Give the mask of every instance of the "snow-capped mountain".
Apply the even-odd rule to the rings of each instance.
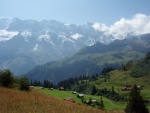
[[[37,65],[39,65],[52,61],[57,60],[66,56],[73,54],[78,51],[81,47],[92,45],[98,41],[104,40],[102,38],[102,32],[98,31],[95,31],[91,23],[79,26],[72,24],[65,24],[59,21],[51,20],[50,21],[46,20],[41,21],[29,20],[21,20],[17,18],[0,18],[0,52],[1,50],[0,59],[0,69],[4,69],[8,68],[11,69],[14,74],[18,75],[22,74],[26,72],[30,69]]]
[[[44,20],[40,21],[30,20],[21,20],[17,18],[0,18],[0,69],[5,69],[10,68],[15,75],[19,75],[25,73],[35,66],[44,64],[45,63],[52,61],[54,61],[73,54],[85,46],[90,46],[96,43],[97,42],[99,42],[107,44],[113,41],[114,41],[114,39],[113,35],[107,35],[104,31],[97,29],[97,25],[92,23],[87,23],[83,25],[67,24],[54,20]],[[98,28],[103,25],[99,24]]]

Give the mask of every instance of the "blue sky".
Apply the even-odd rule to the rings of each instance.
[[[105,23],[106,25],[110,25],[114,23],[124,17],[128,19],[132,18],[135,14],[141,13],[146,15],[150,15],[150,0],[0,0],[0,17],[16,17],[22,19],[29,19],[40,20],[44,19],[48,20],[52,20],[52,19],[64,22],[65,23],[84,24],[87,22],[91,22],[96,23],[94,22]]]

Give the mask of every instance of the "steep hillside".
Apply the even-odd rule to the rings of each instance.
[[[117,102],[119,101],[123,102],[122,101],[126,102],[129,96],[130,88],[135,84],[141,89],[140,92],[142,96],[145,101],[147,106],[149,109],[150,111],[150,81],[149,83],[150,75],[150,64],[149,59],[150,53],[148,53],[144,58],[135,62],[129,62],[125,65],[123,65],[118,69],[110,72],[99,77],[92,79],[88,79],[80,81],[77,84],[73,85],[72,84],[72,89],[82,93],[91,94],[94,92],[94,95],[102,95],[108,98]],[[95,90],[93,90],[94,88]],[[135,76],[136,75],[138,76]]]
[[[143,53],[135,52],[137,51],[127,50],[122,50],[124,51],[115,52],[111,52],[100,54],[95,54],[81,55],[77,56],[77,55],[57,61],[48,63],[44,65],[38,66],[34,68],[30,71],[27,74],[30,79],[35,80],[44,80],[44,79],[54,82],[52,83],[56,83],[62,80],[66,79],[70,77],[76,77],[82,75],[90,75],[90,76],[97,73],[100,74],[103,68],[106,67],[113,66],[111,67],[117,68],[123,64],[124,64],[129,61],[134,60],[136,60],[141,58],[145,55]]]
[[[126,85],[130,85],[133,86],[135,84],[142,87],[141,93],[145,100],[149,100],[150,102],[150,85],[149,81],[150,77],[150,67],[149,56],[150,54],[148,53],[145,57],[145,58],[135,62],[130,62],[118,69],[110,72],[97,80],[93,81],[90,81],[89,84],[91,84],[95,85],[98,89],[102,89],[107,88],[105,89],[111,90],[112,86],[114,86],[115,91],[120,94],[124,96],[128,97],[129,91],[120,91],[120,88],[126,87]],[[141,66],[141,64],[144,67],[143,69]],[[137,71],[134,70],[138,70],[138,74]],[[133,76],[133,75],[137,75],[137,76]],[[141,76],[138,76],[139,74]],[[142,76],[141,74],[142,72]]]
[[[129,64],[125,65],[126,71],[122,68],[109,72],[106,76],[106,81],[104,81],[105,77],[103,78],[104,77],[97,79],[99,80],[92,81],[89,83],[96,85],[98,89],[104,88],[111,89],[112,86],[114,86],[116,92],[118,92],[123,93],[119,91],[118,88],[125,87],[126,87],[126,84],[134,86],[132,85],[136,84],[140,86],[144,86],[142,92],[146,92],[143,90],[147,90],[149,92],[148,94],[150,94],[150,89],[149,91],[150,86],[149,82],[150,76],[150,74],[144,75],[140,77],[132,77],[133,70],[132,72],[132,70],[136,69],[137,66],[138,68],[138,62],[133,62],[135,63],[127,63]],[[149,97],[148,95],[146,96]]]
[[[148,53],[145,57],[144,59],[139,62],[138,63],[135,69],[132,70],[131,76],[136,77],[138,77],[150,75],[150,53]]]

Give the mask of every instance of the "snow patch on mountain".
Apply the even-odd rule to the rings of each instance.
[[[32,33],[28,31],[25,31],[20,34],[24,37],[31,37],[32,35]]]
[[[33,51],[37,51],[38,49],[38,45],[37,43],[33,49]]]
[[[0,17],[0,29],[3,30],[5,29],[5,31],[8,27],[9,29],[9,26],[12,22],[12,18],[10,18]]]
[[[96,43],[95,39],[91,38],[89,38],[89,39],[85,41],[85,44],[89,46],[91,46],[95,44]]]
[[[54,46],[56,46],[51,39],[50,35],[46,35],[48,34],[44,35],[40,35],[37,40],[38,42],[39,40],[39,42],[43,40],[53,45]]]
[[[30,38],[32,35],[32,33],[28,31],[25,31],[21,33],[21,36],[23,36],[25,40],[25,41],[30,42],[28,38]]]
[[[0,41],[4,41],[3,42],[7,41],[11,39],[15,36],[19,34],[19,32],[17,31],[10,31],[4,30],[0,30]]]
[[[66,36],[61,34],[62,35],[58,35],[58,39],[61,41],[61,45],[63,45],[63,43],[67,41],[69,42],[76,43],[74,41],[70,39]]]
[[[37,40],[37,41],[41,41],[44,40],[48,42],[50,41],[50,36],[48,35],[40,35]]]
[[[70,36],[70,37],[76,40],[83,37],[83,35],[81,35],[77,33]]]
[[[66,24],[68,23],[64,24],[66,26],[70,26],[72,24]]]

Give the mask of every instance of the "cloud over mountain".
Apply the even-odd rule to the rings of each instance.
[[[121,18],[121,19],[113,24],[114,25],[108,26],[104,24],[97,23],[93,24],[92,28],[93,27],[96,30],[104,32],[105,35],[108,36],[113,36],[115,40],[116,39],[124,39],[127,35],[131,34],[129,35],[138,35],[143,34],[150,33],[150,16],[143,14],[137,14],[133,16],[132,19]]]

